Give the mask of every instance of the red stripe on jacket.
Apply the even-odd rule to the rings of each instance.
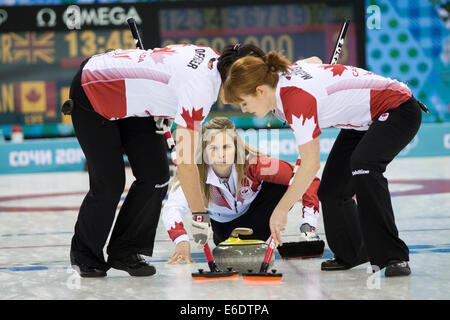
[[[256,163],[250,164],[246,176],[253,182],[252,189],[255,191],[260,184],[264,181],[275,184],[288,185],[293,173],[294,166],[287,162],[282,160],[265,156],[264,156],[249,160]],[[313,181],[306,191],[302,198],[303,206],[310,207],[314,206],[315,211],[319,211],[319,200],[317,195],[317,191],[321,180],[316,176]],[[297,164],[301,165],[301,160],[298,158]]]

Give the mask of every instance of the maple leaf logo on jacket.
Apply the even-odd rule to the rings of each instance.
[[[335,65],[325,65],[321,66],[326,70],[327,69],[332,69],[329,71],[332,71],[333,75],[333,77],[337,75],[341,76],[346,69],[346,66],[338,64],[333,64]]]
[[[153,50],[150,54],[150,56],[156,64],[157,63],[164,63],[164,60],[165,56],[169,55],[169,56],[175,53],[176,53],[176,51],[168,47],[166,47],[162,49],[157,49]]]
[[[193,108],[192,109],[192,115],[190,114],[189,109],[185,109],[183,106],[181,116],[184,120],[186,123],[186,128],[191,129],[197,131],[199,131],[201,127],[201,123],[204,119],[203,112],[203,107],[197,110]]]
[[[311,118],[304,117],[301,113],[300,117],[292,116],[292,120],[294,132],[298,142],[303,141],[309,141],[320,135],[320,129],[316,121],[315,117],[312,116]]]

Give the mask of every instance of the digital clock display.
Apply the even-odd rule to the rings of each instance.
[[[135,47],[134,41],[129,30],[115,30],[107,31],[85,30],[80,32],[76,31],[70,31],[64,35],[64,39],[67,43],[68,52],[67,56],[71,58],[76,57],[83,56],[87,57],[96,54],[105,52],[108,50],[119,48],[130,49]]]

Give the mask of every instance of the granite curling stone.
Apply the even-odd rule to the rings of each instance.
[[[258,240],[244,240],[239,238],[239,235],[251,235],[254,231],[249,228],[235,228],[228,239],[220,243],[213,249],[212,253],[217,266],[220,270],[229,270],[229,268],[240,273],[244,273],[252,270],[252,272],[258,272],[264,259],[268,246],[264,241]],[[269,264],[270,269],[274,263],[274,254]]]

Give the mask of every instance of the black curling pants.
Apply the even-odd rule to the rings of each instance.
[[[286,191],[288,186],[263,182],[260,192],[252,202],[246,213],[235,219],[225,223],[223,223],[211,220],[211,225],[213,232],[213,240],[216,245],[225,240],[229,237],[234,229],[240,227],[244,227],[253,229],[253,235],[242,235],[238,236],[242,239],[256,239],[265,241],[270,237],[271,233],[269,224],[270,218],[276,206]]]
[[[81,68],[71,84],[70,96],[75,102],[72,119],[76,136],[86,157],[89,175],[89,191],[82,202],[77,220],[71,245],[71,259],[79,263],[107,270],[108,265],[104,258],[103,249],[112,228],[119,202],[125,186],[125,168],[123,153],[127,155],[135,180],[132,184],[117,216],[107,249],[109,259],[125,258],[136,253],[152,256],[154,241],[160,214],[162,201],[167,191],[167,185],[169,178],[168,162],[164,137],[155,133],[155,123],[153,117],[132,117],[109,122],[94,111],[81,86]]]
[[[324,224],[328,245],[335,255],[348,264],[354,266],[369,261],[373,266],[377,266],[381,269],[385,267],[390,260],[396,260],[409,261],[409,250],[405,243],[398,237],[387,179],[383,175],[387,166],[394,158],[415,136],[420,126],[421,120],[421,109],[413,97],[400,106],[388,112],[389,116],[385,121],[376,120],[372,123],[368,131],[341,130],[328,157],[323,173],[318,193],[322,206]],[[352,198],[356,193],[356,201]]]

